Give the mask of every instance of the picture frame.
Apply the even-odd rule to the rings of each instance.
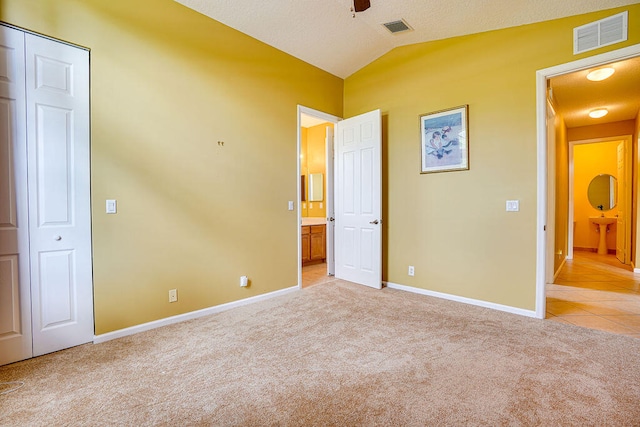
[[[460,106],[424,114],[419,116],[421,140],[421,174],[439,172],[469,170],[468,105]]]

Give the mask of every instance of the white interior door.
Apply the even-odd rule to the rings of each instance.
[[[335,199],[335,229],[336,277],[375,288],[380,289],[382,285],[381,268],[381,117],[380,109],[338,122],[336,127],[337,133]]]
[[[87,51],[40,37],[26,34],[27,129],[31,277],[33,352],[35,356],[92,341],[94,332],[91,255],[90,216],[89,127],[89,55]]]
[[[335,275],[335,236],[334,238],[335,229],[334,188],[334,130],[333,125],[326,127],[326,190],[325,194],[327,195],[326,200],[327,227],[326,232],[326,251],[327,275]]]
[[[617,202],[616,246],[616,256],[620,262],[625,263],[626,259],[625,249],[626,245],[626,199],[627,193],[626,188],[627,184],[626,180],[625,167],[626,158],[625,141],[621,141],[617,146],[617,185],[611,193],[615,199],[613,200],[614,204]]]
[[[27,159],[25,122],[26,112],[25,108],[24,43],[24,33],[4,26],[0,26],[0,365],[32,357],[31,319],[29,269],[29,245],[26,178],[27,170]]]

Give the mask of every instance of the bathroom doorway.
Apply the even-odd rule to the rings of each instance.
[[[575,251],[591,251],[601,255],[614,254],[622,265],[631,265],[632,213],[633,190],[632,179],[632,135],[625,135],[574,141],[569,141],[569,157],[568,216],[573,222],[568,229],[568,242],[567,259],[573,259]],[[600,220],[592,218],[604,218]]]
[[[299,287],[307,287],[333,280],[334,270],[334,258],[333,183],[334,171],[333,146],[334,125],[341,119],[306,107],[298,106],[298,174],[299,178],[298,199],[298,208],[299,249],[298,253]]]

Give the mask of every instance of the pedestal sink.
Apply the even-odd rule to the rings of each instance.
[[[590,221],[597,225],[600,236],[599,237],[599,244],[598,248],[597,253],[601,255],[607,254],[606,234],[609,225],[617,222],[617,218],[613,217],[603,217],[590,217]]]

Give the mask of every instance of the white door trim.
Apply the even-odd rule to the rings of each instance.
[[[326,229],[326,252],[327,274],[331,276],[335,276],[335,201],[334,197],[335,159],[335,124],[332,126],[326,126],[325,131],[325,138],[326,175],[325,173],[327,194],[326,201],[326,216],[327,220]]]
[[[297,105],[297,140],[296,169],[297,197],[295,202],[298,207],[296,211],[297,225],[297,242],[298,253],[297,257],[298,263],[298,287],[302,289],[302,270],[301,235],[301,221],[302,221],[300,205],[301,205],[301,184],[300,180],[301,170],[300,160],[301,150],[301,136],[302,114],[312,116],[326,121],[335,124],[342,120],[342,118],[314,109],[300,105]],[[334,198],[334,193],[333,188],[326,187],[325,192],[327,198]],[[326,183],[335,182],[332,175],[330,180],[327,174]],[[333,160],[327,159],[328,162]],[[335,204],[332,201],[331,205]],[[330,229],[327,226],[327,231]]]
[[[556,76],[611,62],[626,59],[640,55],[640,43],[628,47],[540,70],[536,71],[537,153],[537,226],[536,239],[537,244],[536,255],[536,317],[541,319],[545,318],[546,305],[545,282],[547,265],[546,259],[546,238],[545,227],[547,220],[547,208],[548,204],[555,204],[555,200],[547,201],[547,186],[556,184],[547,180],[548,161],[547,157],[546,118],[546,101],[547,79]]]

